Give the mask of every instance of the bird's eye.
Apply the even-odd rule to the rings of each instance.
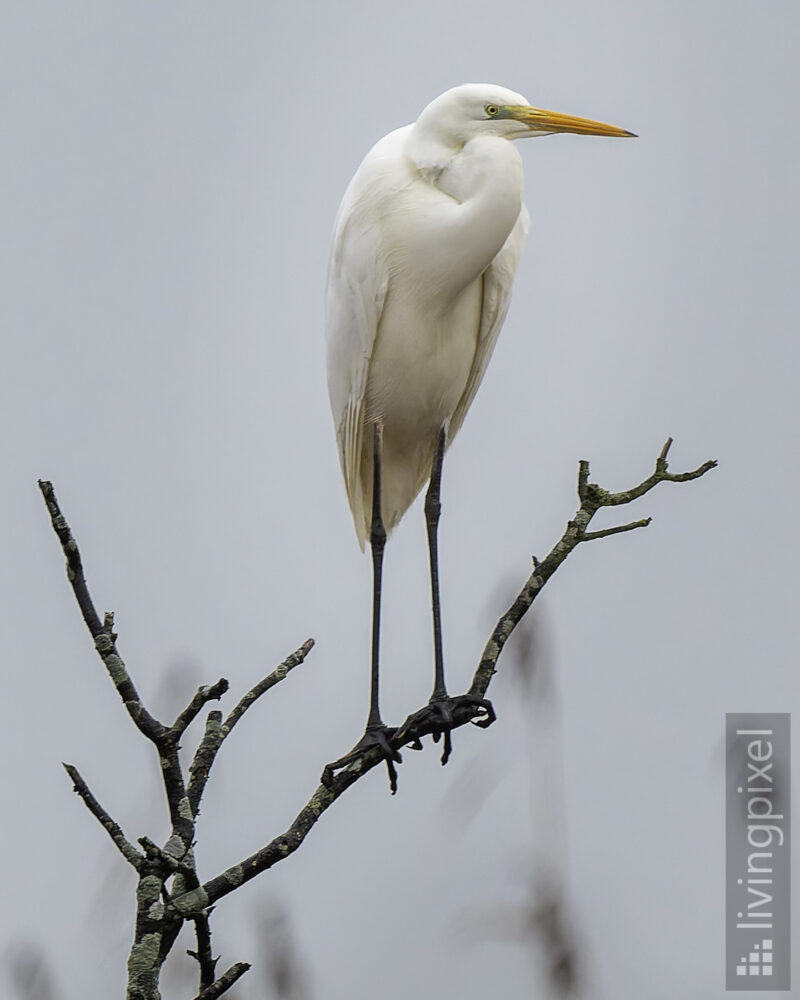
[[[490,104],[485,107],[485,110],[488,116],[493,117],[497,115],[499,111],[498,107],[494,105]]]

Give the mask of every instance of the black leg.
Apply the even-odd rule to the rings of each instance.
[[[452,751],[451,730],[470,721],[484,728],[492,724],[495,718],[494,710],[488,700],[468,694],[450,698],[447,692],[444,673],[438,558],[438,526],[441,513],[441,482],[443,459],[446,442],[446,430],[442,428],[438,436],[433,460],[430,482],[425,501],[425,511],[429,548],[430,565],[435,669],[433,690],[428,706],[411,715],[396,733],[398,743],[422,750],[421,737],[430,733],[436,742],[443,736],[442,764],[446,764]]]
[[[431,478],[425,501],[425,511],[429,549],[434,643],[435,673],[432,701],[444,700],[448,697],[445,683],[442,640],[438,556],[438,527],[441,511],[440,497],[442,468],[446,433],[443,427],[439,433],[433,460]]]
[[[349,753],[325,767],[322,776],[322,783],[329,786],[333,783],[335,772],[358,760],[368,751],[378,749],[386,762],[392,794],[397,791],[397,773],[394,765],[403,760],[392,742],[397,730],[384,725],[381,717],[379,705],[379,665],[382,565],[387,536],[382,519],[381,504],[381,478],[382,424],[376,423],[373,427],[373,488],[370,538],[373,566],[373,591],[370,707],[364,736]]]
[[[371,688],[370,707],[367,724],[367,730],[374,728],[383,727],[379,706],[379,663],[382,569],[384,551],[387,537],[382,518],[381,505],[381,471],[382,427],[381,423],[375,423],[373,434],[373,487],[370,541],[372,553],[373,569],[372,645],[371,656]]]

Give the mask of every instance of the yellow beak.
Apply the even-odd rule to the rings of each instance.
[[[507,109],[514,118],[526,124],[533,132],[552,133],[570,133],[618,137],[635,137],[636,134],[615,126],[600,122],[547,110],[524,106],[512,106]]]

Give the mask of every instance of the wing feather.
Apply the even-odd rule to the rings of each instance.
[[[524,204],[519,217],[506,242],[483,275],[483,298],[480,329],[473,363],[465,390],[455,410],[448,429],[448,437],[451,442],[460,428],[485,374],[510,304],[513,282],[523,247],[530,228],[530,217]]]
[[[364,402],[369,366],[389,284],[389,269],[381,238],[381,227],[374,222],[386,207],[380,202],[391,199],[393,192],[387,180],[397,173],[392,170],[405,128],[385,136],[369,153],[354,176],[344,196],[336,219],[328,267],[326,298],[326,338],[328,385],[343,477],[360,544],[364,547],[366,519],[360,471],[364,430]]]

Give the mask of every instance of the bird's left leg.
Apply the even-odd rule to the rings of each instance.
[[[373,427],[373,482],[370,538],[373,566],[372,642],[370,708],[364,736],[349,753],[325,767],[322,777],[323,784],[330,787],[335,772],[354,762],[370,749],[377,748],[387,763],[391,792],[395,794],[397,787],[397,776],[394,764],[403,762],[400,754],[391,741],[397,731],[385,725],[382,720],[379,707],[379,666],[382,578],[383,557],[387,536],[382,517],[382,479],[381,472],[382,450],[382,425],[377,421]]]
[[[453,697],[448,696],[445,680],[441,619],[438,548],[438,528],[441,512],[441,483],[443,460],[446,443],[446,428],[442,427],[439,433],[434,454],[430,481],[425,502],[425,512],[429,550],[434,647],[434,687],[428,706],[411,716],[401,728],[400,732],[415,749],[421,749],[420,736],[430,732],[436,742],[443,735],[443,747],[442,764],[446,764],[452,751],[451,730],[469,720],[485,728],[496,719],[490,701],[469,694]]]

